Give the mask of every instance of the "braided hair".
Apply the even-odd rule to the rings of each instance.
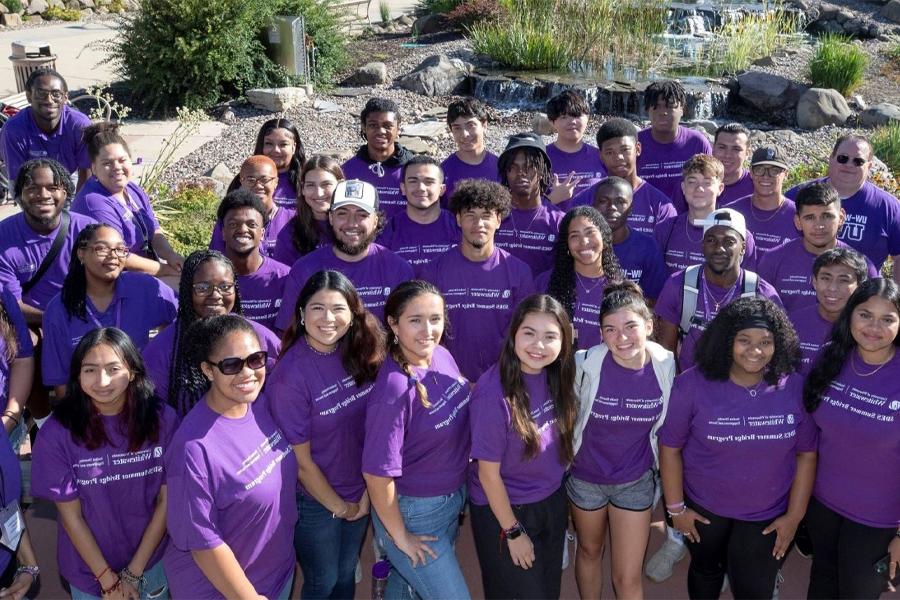
[[[78,256],[77,250],[86,248],[95,237],[97,231],[103,228],[114,229],[105,223],[93,223],[86,226],[79,232],[73,245],[73,250],[70,260],[68,272],[65,277],[60,295],[61,302],[70,318],[76,317],[81,320],[87,322],[86,300],[87,296],[87,278],[85,266]]]
[[[33,183],[33,174],[36,169],[43,168],[51,169],[53,177],[53,183],[64,188],[66,192],[67,204],[73,197],[75,193],[75,186],[71,179],[71,175],[68,171],[62,164],[55,160],[47,158],[39,158],[26,161],[21,167],[16,177],[13,188],[13,194],[15,199],[21,199],[24,188],[27,187]]]
[[[509,188],[509,184],[507,173],[519,152],[523,153],[525,158],[525,165],[526,169],[535,169],[539,176],[539,190],[545,190],[550,187],[552,174],[548,161],[544,159],[544,154],[536,148],[528,147],[524,147],[515,148],[515,151],[504,152],[498,159],[498,171],[500,182],[504,187]]]

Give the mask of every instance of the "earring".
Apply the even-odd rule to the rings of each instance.
[[[302,312],[301,310],[300,317],[300,325],[304,327],[305,323],[304,317]]]

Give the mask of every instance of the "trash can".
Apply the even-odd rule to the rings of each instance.
[[[30,74],[39,68],[43,67],[56,68],[56,55],[52,54],[50,44],[43,41],[17,41],[12,43],[12,53],[9,58],[12,63],[15,76],[17,91],[21,92],[25,91],[25,84]]]

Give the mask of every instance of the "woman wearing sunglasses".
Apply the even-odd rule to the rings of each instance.
[[[205,391],[206,381],[199,372],[190,368],[186,351],[189,327],[193,322],[214,316],[232,313],[241,314],[240,293],[236,283],[234,268],[228,258],[215,250],[201,250],[193,253],[186,259],[182,270],[179,289],[180,304],[176,321],[148,343],[144,353],[148,374],[156,387],[158,395],[168,402],[180,416],[185,415]],[[269,357],[268,368],[272,368],[281,346],[280,341],[275,334],[263,326],[250,321]]]
[[[288,441],[271,418],[266,402],[258,399],[265,381],[267,356],[251,323],[238,315],[224,314],[195,322],[188,330],[190,369],[199,372],[207,384],[201,400],[185,416],[174,437],[165,463],[170,497],[168,520],[171,541],[163,558],[173,598],[249,598],[288,599],[295,565],[292,541],[297,508],[294,496],[298,465]]]
[[[33,453],[32,494],[54,502],[59,512],[57,555],[60,575],[70,584],[72,599],[112,598],[145,599],[164,597],[167,584],[161,561],[165,545],[167,494],[162,460],[178,423],[174,412],[155,396],[138,349],[123,331],[112,327],[93,330],[83,336],[75,350],[65,396],[41,430]]]
[[[43,316],[44,343],[41,358],[44,384],[55,386],[57,398],[63,398],[68,380],[71,358],[78,341],[88,332],[99,327],[115,327],[124,331],[140,350],[149,342],[151,330],[169,325],[177,315],[177,302],[172,289],[159,280],[147,274],[123,271],[130,252],[119,232],[113,227],[103,224],[90,224],[79,232],[61,293],[51,300]]]

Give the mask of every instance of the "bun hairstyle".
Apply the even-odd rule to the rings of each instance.
[[[106,121],[93,124],[84,129],[83,134],[83,138],[91,161],[96,160],[103,148],[111,144],[120,144],[130,157],[131,153],[127,143],[119,132],[120,124]]]
[[[628,279],[624,279],[612,282],[606,286],[599,314],[599,321],[601,325],[605,316],[625,309],[630,310],[642,317],[646,321],[653,320],[653,314],[647,303],[642,290],[638,284]]]

